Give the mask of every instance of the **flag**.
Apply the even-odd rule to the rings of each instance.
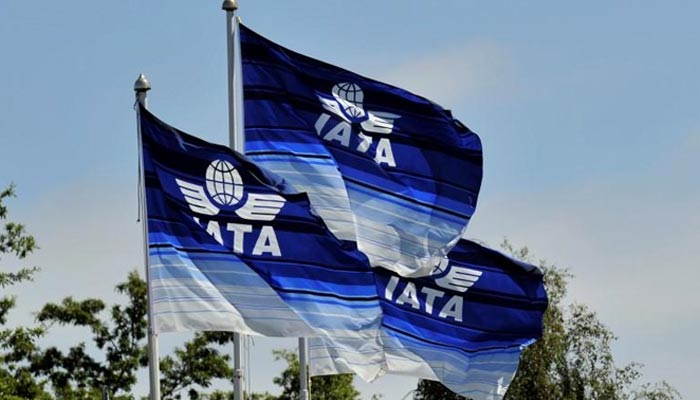
[[[429,277],[407,278],[381,268],[374,268],[376,286],[382,309],[381,346],[351,338],[313,338],[310,343],[310,366],[312,375],[320,375],[352,372],[370,380],[384,373],[400,374],[439,381],[456,393],[475,400],[500,399],[505,393],[517,369],[520,355],[524,348],[541,337],[543,318],[547,305],[547,298],[543,283],[543,275],[539,269],[467,240],[461,240]]]
[[[310,350],[312,375],[352,371],[368,381],[388,372],[439,380],[456,392],[477,399],[500,398],[514,374],[522,348],[541,336],[541,318],[547,303],[539,270],[467,241],[462,241],[425,277],[405,277],[384,268],[371,268],[367,259],[352,242],[337,240],[310,209],[308,197],[271,173],[226,147],[210,144],[171,127],[139,107],[147,211],[149,262],[149,292],[156,332],[218,330],[275,336],[314,336]]]
[[[297,189],[308,193],[312,206],[339,239],[356,241],[359,249],[367,255],[372,266],[387,268],[403,276],[426,276],[462,236],[475,209],[482,176],[482,151],[479,137],[437,104],[407,91],[328,64],[289,50],[241,25],[240,31],[245,118],[246,155],[280,176]]]
[[[275,336],[347,335],[380,323],[381,311],[374,286],[374,276],[366,258],[352,242],[343,242],[334,237],[319,218],[311,213],[307,195],[293,191],[281,180],[230,149],[206,142],[169,126],[139,105],[146,201],[148,236],[149,292],[156,332],[216,330]]]

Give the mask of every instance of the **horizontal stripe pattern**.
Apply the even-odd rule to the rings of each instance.
[[[374,276],[367,259],[353,243],[337,239],[311,210],[309,199],[274,175],[227,148],[207,143],[167,125],[140,107],[148,224],[149,293],[157,332],[214,330],[239,332],[252,335],[281,336],[353,335],[359,331],[378,328],[381,321],[381,311],[374,284]],[[240,213],[249,201],[261,197],[274,198],[272,214]],[[214,199],[221,194],[211,193],[213,183],[216,190],[237,193],[238,199],[229,198],[230,205]],[[234,168],[238,177],[211,174],[212,165]],[[224,186],[237,180],[239,189]],[[187,184],[186,192],[179,181]]]
[[[354,240],[373,266],[386,268],[404,276],[428,275],[434,266],[453,247],[464,232],[475,209],[482,176],[482,155],[479,137],[451,116],[450,112],[422,97],[305,56],[280,46],[241,26],[241,43],[245,115],[246,153],[257,162],[274,172],[298,190],[308,193],[313,208],[336,236],[343,240]],[[339,87],[354,88],[351,97],[344,99]],[[363,117],[350,118],[347,110]]]
[[[269,155],[261,154],[259,155],[249,155],[253,160],[284,179],[290,185],[299,191],[307,193],[313,209],[324,221],[333,234],[341,240],[356,241],[354,215],[350,206],[349,196],[342,177],[332,159],[310,158],[302,159],[298,156],[285,154],[279,155],[275,154]]]
[[[374,269],[375,284],[382,308],[381,330],[365,329],[353,337],[315,338],[310,341],[311,374],[318,375],[354,372],[368,381],[387,373],[404,375],[440,381],[454,392],[475,400],[502,399],[516,371],[522,350],[541,336],[543,316],[547,306],[547,297],[543,286],[542,273],[536,267],[521,262],[467,240],[461,240],[448,256],[448,263],[440,264],[441,270],[428,277],[406,278],[381,268]],[[464,275],[451,286],[444,284],[457,271],[471,271],[470,286],[465,287]],[[377,335],[380,340],[362,340]]]

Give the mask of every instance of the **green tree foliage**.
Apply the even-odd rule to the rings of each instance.
[[[634,363],[619,367],[615,365],[610,346],[616,337],[587,306],[580,304],[564,305],[568,282],[572,276],[567,271],[541,261],[536,262],[543,271],[549,299],[549,306],[544,316],[543,338],[523,351],[518,371],[505,396],[505,400],[589,400],[672,400],[681,398],[679,393],[667,383],[638,385],[641,374],[641,364]],[[436,381],[421,380],[415,394],[415,400],[457,400],[465,398],[453,393]],[[516,249],[506,241],[501,246],[516,258],[533,263],[533,258],[526,248]]]
[[[7,199],[15,196],[14,185],[11,185],[0,192],[0,221],[6,221],[0,231],[0,256],[3,254],[11,254],[20,259],[22,259],[33,252],[37,247],[34,237],[26,233],[24,225],[7,220],[8,209],[4,202]],[[30,268],[22,268],[12,272],[0,271],[0,287],[3,287],[24,281],[31,280],[37,269],[35,266]]]
[[[353,382],[353,376],[350,374],[342,374],[338,375],[333,375],[312,377],[310,384],[311,400],[354,400],[359,399],[360,394],[355,388]],[[287,350],[276,350],[274,353],[276,360],[284,360],[288,365],[279,377],[274,378],[273,382],[282,388],[282,394],[279,396],[270,396],[269,394],[259,395],[258,399],[263,400],[297,400],[299,395],[300,385],[300,366],[297,354]]]
[[[145,281],[134,271],[128,274],[126,281],[117,285],[116,290],[127,297],[126,305],[114,305],[108,311],[103,301],[98,299],[75,300],[71,297],[66,298],[59,304],[46,304],[37,315],[37,320],[49,327],[54,324],[87,328],[92,336],[92,346],[98,351],[88,351],[86,343],[80,343],[65,351],[52,347],[37,353],[32,360],[32,370],[35,374],[46,377],[50,383],[57,398],[67,399],[99,398],[104,387],[111,399],[134,399],[130,393],[135,383],[137,370],[148,366],[147,346],[147,289]],[[231,378],[232,372],[228,364],[228,356],[221,354],[214,346],[231,340],[231,335],[226,333],[199,333],[181,348],[175,348],[173,355],[162,358],[160,362],[161,374],[161,396],[163,400],[181,399],[184,391],[192,399],[199,399],[199,388],[208,386],[213,378]]]
[[[299,399],[300,381],[300,366],[297,354],[288,350],[275,350],[273,353],[277,361],[282,360],[286,362],[287,366],[279,376],[274,378],[273,382],[282,388],[282,393],[278,396],[267,393],[251,393],[245,397],[249,400],[295,400]],[[310,381],[310,400],[359,400],[360,393],[354,387],[352,374],[335,375],[312,377]],[[198,399],[215,400],[233,400],[233,392],[227,392],[217,391],[210,394],[201,395]],[[378,397],[373,396],[373,400]]]
[[[225,345],[233,342],[233,334],[226,332],[206,332],[196,334],[194,338],[182,347],[175,349],[173,356],[168,356],[162,359],[160,364],[161,374],[161,396],[163,400],[178,400],[182,398],[182,394],[186,392],[189,399],[225,399],[225,393],[216,392],[211,395],[203,394],[200,389],[209,387],[213,379],[226,379],[232,382],[233,376],[233,370],[230,366],[230,357],[220,352],[215,345]]]
[[[33,360],[33,368],[36,373],[47,377],[58,397],[65,398],[84,398],[100,393],[104,386],[111,398],[130,398],[127,394],[136,382],[136,370],[147,365],[147,355],[144,341],[147,333],[146,316],[146,285],[136,272],[131,272],[126,281],[117,285],[116,291],[128,297],[127,305],[113,305],[108,313],[106,304],[101,299],[89,299],[78,301],[68,296],[59,304],[47,303],[37,315],[37,320],[48,327],[54,324],[87,328],[91,332],[93,345],[100,351],[99,358],[89,353],[84,342],[77,344],[65,352],[53,346],[44,350]]]
[[[246,396],[246,400],[295,400],[299,399],[300,381],[300,366],[297,354],[288,350],[275,350],[273,353],[277,361],[282,360],[286,362],[287,366],[278,377],[273,378],[273,382],[282,388],[282,393],[276,396],[269,393],[252,393]],[[311,400],[358,400],[360,395],[354,386],[352,374],[333,375],[312,377],[310,381],[310,388]],[[233,393],[229,391],[216,391],[209,394],[198,394],[197,399],[205,400],[233,400]],[[376,400],[380,398],[375,395],[371,399]]]
[[[101,299],[76,300],[69,296],[59,304],[47,303],[37,315],[39,327],[6,328],[8,314],[15,305],[15,298],[0,293],[0,399],[16,400],[89,399],[100,398],[105,387],[111,399],[133,399],[131,392],[139,369],[147,366],[146,284],[136,272],[131,272],[125,281],[116,286],[116,291],[127,298],[126,304],[108,307]],[[641,365],[634,363],[619,368],[615,365],[610,346],[616,338],[591,310],[580,304],[564,305],[570,273],[540,260],[551,304],[544,316],[543,338],[523,352],[519,369],[506,395],[506,400],[599,400],[674,400],[681,397],[667,382],[639,385]],[[204,393],[214,379],[233,379],[229,356],[220,352],[220,347],[232,343],[232,334],[219,332],[198,333],[171,355],[161,359],[161,390],[163,400],[196,399],[229,400],[233,393],[218,391]],[[7,254],[20,261],[37,248],[34,238],[26,233],[23,225],[7,220],[8,210],[4,202],[15,195],[11,185],[0,193],[0,257]],[[287,367],[273,382],[283,389],[280,396],[263,393],[250,393],[249,400],[297,400],[299,392],[299,362],[295,353],[281,349],[275,352],[276,359],[287,362]],[[311,378],[311,400],[355,400],[359,398],[351,375],[334,375]],[[82,327],[91,332],[91,343],[79,342],[65,351],[52,346],[42,350],[35,343],[55,325]],[[415,398],[426,400],[462,400],[437,382],[422,380],[415,392]],[[31,280],[37,268],[0,269],[0,288]],[[526,248],[516,249],[506,242],[503,247],[517,258],[533,262]]]
[[[43,330],[39,328],[6,328],[9,311],[16,305],[16,298],[2,294],[0,298],[0,398],[13,400],[24,399],[41,399],[48,398],[48,394],[44,390],[45,383],[34,376],[29,366],[30,359],[37,350],[36,339],[43,335]],[[23,225],[12,221],[8,221],[8,209],[4,201],[15,196],[14,185],[0,191],[0,221],[2,225],[0,229],[0,261],[3,254],[10,254],[20,261],[37,249],[34,237],[27,234]],[[0,288],[4,289],[9,286],[31,280],[38,268],[34,267],[7,270],[3,267],[0,271]]]

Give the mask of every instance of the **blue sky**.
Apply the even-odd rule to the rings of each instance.
[[[298,51],[420,93],[445,106],[481,136],[484,145],[485,175],[479,206],[468,236],[496,244],[504,237],[575,273],[570,300],[589,304],[620,338],[614,348],[619,361],[645,362],[645,380],[668,380],[687,398],[700,397],[700,383],[693,375],[700,353],[693,344],[700,326],[700,296],[694,286],[700,276],[700,180],[696,171],[700,170],[700,54],[697,50],[699,4],[693,2],[597,1],[575,4],[559,2],[387,1],[304,1],[240,0],[243,22],[269,38]],[[0,187],[15,181],[20,197],[10,203],[12,217],[26,223],[43,247],[29,261],[43,268],[36,282],[14,290],[20,297],[15,322],[25,324],[42,304],[69,296],[99,296],[118,301],[112,287],[130,270],[141,265],[140,227],[136,223],[137,150],[132,86],[139,72],[146,73],[154,86],[149,96],[152,111],[173,125],[214,142],[227,142],[225,20],[219,2],[70,1],[41,3],[11,0],[0,2],[0,135]],[[275,390],[270,380],[283,366],[272,362],[269,349],[295,346],[292,340],[255,339],[252,389]],[[386,400],[400,399],[415,380],[393,377],[360,386],[364,394],[383,393]],[[49,340],[49,344],[68,345],[67,329]],[[163,338],[165,352],[184,338],[175,336]],[[10,259],[3,259],[2,268],[9,268]],[[145,380],[137,389],[145,394]]]

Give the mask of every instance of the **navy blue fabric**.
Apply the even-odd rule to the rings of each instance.
[[[354,217],[354,238],[342,224],[337,230],[329,223],[331,230],[343,239],[355,240],[374,266],[382,266],[403,275],[427,274],[436,259],[445,255],[464,231],[475,210],[482,177],[482,149],[479,137],[437,104],[407,91],[357,74],[289,50],[241,25],[240,32],[245,114],[246,154],[258,162],[309,193],[312,205],[327,222],[343,216],[335,212],[347,206]],[[315,174],[327,178],[336,172],[343,182],[326,184],[304,174]],[[330,165],[300,172],[298,164],[310,164],[326,159]],[[333,189],[337,200],[330,200],[329,189]],[[366,207],[369,198],[375,206]]]
[[[174,286],[176,290],[161,290],[162,295],[156,295],[157,302],[165,307],[186,299],[201,309],[207,305],[207,296],[182,295],[194,281],[200,291],[207,290],[224,293],[232,287],[240,286],[246,276],[256,275],[248,286],[250,296],[267,296],[257,304],[261,309],[258,314],[277,312],[284,307],[285,317],[315,329],[321,326],[319,320],[326,314],[312,304],[340,304],[334,311],[352,318],[354,309],[358,309],[357,320],[378,321],[380,317],[373,274],[366,257],[357,250],[353,242],[340,241],[330,233],[321,219],[311,213],[308,197],[286,186],[282,180],[258,167],[244,156],[222,146],[208,143],[169,126],[141,107],[140,109],[151,267],[156,282],[169,289]],[[218,204],[207,186],[207,171],[211,164],[226,161],[240,175],[243,195],[236,205]],[[256,195],[278,196],[283,205],[271,220],[251,220],[236,214]],[[198,314],[168,309],[160,313],[172,319],[169,326],[177,326],[179,330],[199,330]],[[178,180],[199,189],[204,201],[220,209],[215,213],[194,211]],[[294,336],[309,335],[308,331],[290,331],[284,327],[285,319],[270,318],[271,322],[257,333],[280,336]],[[242,249],[236,252],[234,231],[227,229],[228,223],[243,226]],[[348,322],[326,317],[324,324],[340,330],[348,328]],[[233,308],[252,307],[257,303],[236,304],[235,292],[228,300]],[[268,240],[261,239],[265,229],[274,236]],[[266,251],[254,255],[255,245],[261,245]]]
[[[547,307],[547,297],[540,270],[531,265],[518,261],[468,240],[461,240],[448,256],[449,262],[443,271],[437,271],[429,277],[406,279],[380,268],[375,269],[377,292],[380,296],[384,316],[383,326],[427,341],[471,351],[495,347],[506,347],[525,344],[541,337],[543,314]],[[437,281],[450,273],[453,268],[468,268],[481,274],[472,286],[462,292],[439,285]],[[440,311],[455,297],[461,298],[462,310],[458,318],[439,316]],[[397,304],[397,300],[408,284],[415,286],[419,305],[417,309],[409,303]],[[392,296],[383,295],[391,278],[398,281]],[[430,306],[431,312],[426,311],[427,293],[436,293]]]

